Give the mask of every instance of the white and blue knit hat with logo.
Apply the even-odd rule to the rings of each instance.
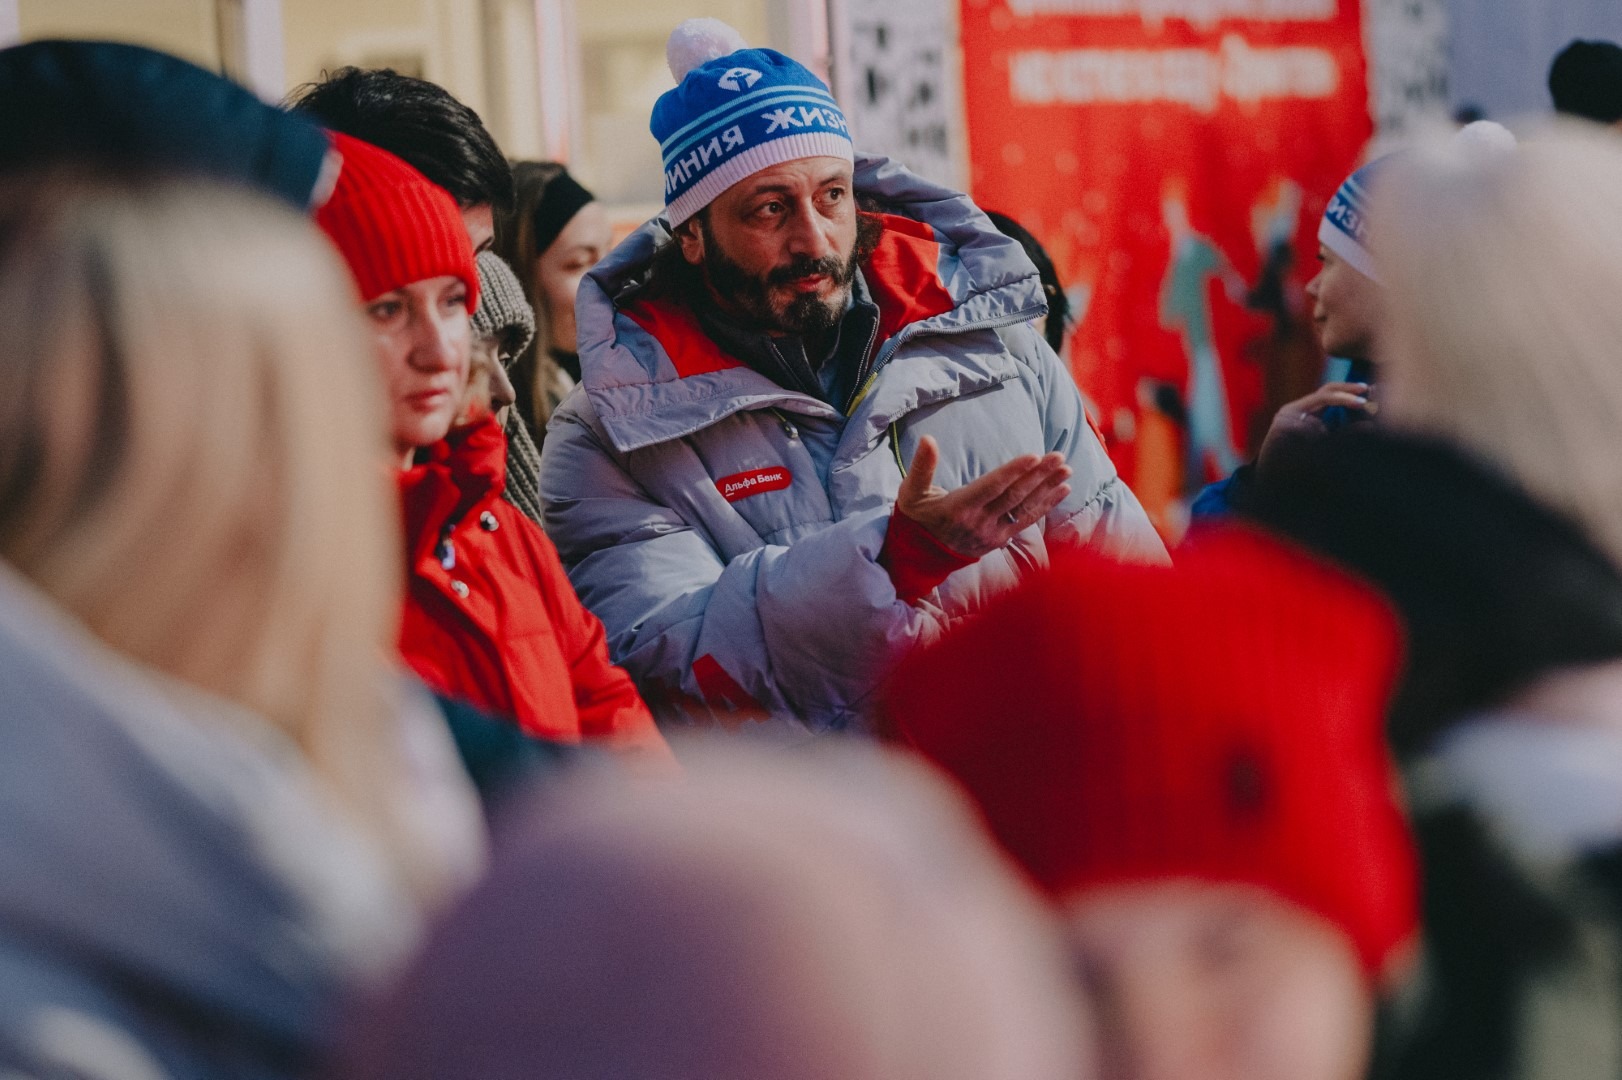
[[[1368,212],[1371,182],[1388,158],[1381,158],[1366,165],[1347,178],[1331,198],[1318,231],[1318,241],[1326,248],[1369,279],[1378,281],[1373,258],[1368,247]]]
[[[735,29],[716,19],[692,19],[676,27],[667,44],[667,60],[678,85],[658,98],[649,125],[662,150],[667,216],[672,227],[678,226],[736,183],[765,168],[804,157],[829,156],[855,161],[846,119],[825,84],[804,66],[774,50],[749,48]]]
[[[1398,151],[1369,162],[1346,179],[1331,198],[1318,231],[1318,239],[1321,244],[1371,280],[1378,282],[1374,260],[1368,245],[1370,193],[1379,173],[1407,152]],[[1463,127],[1445,145],[1453,167],[1468,171],[1495,157],[1514,153],[1518,142],[1510,130],[1491,120],[1480,120]]]

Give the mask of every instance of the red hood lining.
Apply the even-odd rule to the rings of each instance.
[[[896,215],[878,215],[885,227],[873,255],[863,265],[864,279],[881,316],[876,347],[909,325],[949,312],[957,306],[937,272],[940,248],[929,225]],[[726,353],[704,333],[692,311],[668,299],[634,300],[621,310],[665,349],[680,379],[742,366],[742,362]]]

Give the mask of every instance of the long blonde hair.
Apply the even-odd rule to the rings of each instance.
[[[0,555],[113,648],[157,670],[244,706],[287,733],[332,793],[392,856],[405,884],[427,888],[416,841],[398,813],[401,749],[386,695],[385,658],[394,640],[402,577],[395,511],[383,463],[388,445],[373,364],[344,273],[308,223],[258,197],[196,182],[110,179],[54,174],[0,187]]]
[[[1489,151],[1453,143],[1405,156],[1384,175],[1374,200],[1373,241],[1385,288],[1387,309],[1379,347],[1390,421],[1449,437],[1500,465],[1536,497],[1578,519],[1615,560],[1622,562],[1622,456],[1616,445],[1622,426],[1622,142],[1613,135],[1564,128],[1523,143],[1517,150]]]

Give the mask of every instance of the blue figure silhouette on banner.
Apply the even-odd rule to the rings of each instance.
[[[1193,490],[1211,478],[1227,476],[1243,462],[1235,446],[1225,381],[1215,340],[1208,285],[1214,279],[1221,281],[1236,303],[1245,303],[1247,284],[1211,240],[1193,230],[1184,197],[1169,193],[1162,201],[1163,218],[1171,240],[1171,256],[1161,295],[1160,318],[1163,326],[1182,335],[1189,360],[1189,372],[1184,396],[1187,428],[1186,453],[1188,488]]]

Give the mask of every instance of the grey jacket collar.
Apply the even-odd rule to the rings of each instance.
[[[339,979],[398,960],[417,934],[416,916],[374,851],[337,819],[290,741],[257,716],[116,655],[5,565],[0,563],[0,686],[6,687],[5,720],[0,727],[0,927],[28,928],[38,955],[89,1001],[121,981],[192,1020],[206,1016],[211,1032],[233,1033],[245,1058],[251,1047],[313,1045],[322,1029]],[[0,1045],[8,1045],[26,1003],[23,988],[0,984]],[[98,880],[117,881],[117,894],[82,887]],[[18,938],[0,934],[0,963]]]

